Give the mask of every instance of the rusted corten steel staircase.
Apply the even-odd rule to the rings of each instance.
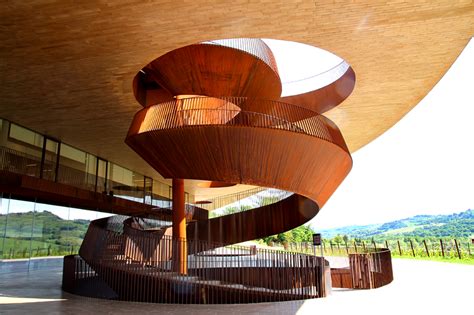
[[[104,292],[109,291],[105,298],[135,301],[169,303],[245,303],[290,300],[321,297],[326,295],[324,275],[324,258],[296,253],[288,253],[271,250],[253,249],[242,245],[224,249],[223,244],[192,240],[176,240],[166,234],[170,226],[147,228],[142,219],[116,216],[92,221],[78,256],[67,256],[65,260],[63,288],[68,292],[98,297],[97,288],[105,288]],[[172,271],[172,251],[177,242],[185,243],[188,247],[188,271],[186,275]]]
[[[182,303],[228,303],[300,299],[325,296],[324,272],[326,264],[322,258],[301,254],[259,250],[250,255],[250,250],[240,247],[221,249],[226,246],[287,231],[311,220],[340,184],[353,166],[349,151],[337,126],[321,114],[347,98],[354,86],[355,76],[350,66],[340,78],[328,86],[296,96],[281,97],[282,85],[272,52],[263,41],[256,39],[236,39],[201,43],[174,50],[156,59],[142,69],[133,81],[136,99],[145,107],[135,115],[125,142],[165,178],[203,180],[261,186],[293,192],[289,197],[269,205],[219,218],[188,222],[186,228],[187,239],[172,237],[166,227],[150,230],[139,224],[140,219],[103,219],[92,223],[81,248],[80,255],[93,275],[112,289],[120,299],[143,301]],[[188,250],[183,259],[188,259],[187,274],[172,272],[173,251],[184,246]],[[78,257],[69,264],[78,264]],[[223,252],[216,256],[217,247]]]

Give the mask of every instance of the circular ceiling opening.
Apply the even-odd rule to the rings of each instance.
[[[348,63],[331,52],[312,46],[296,42],[272,39],[244,38],[234,38],[207,41],[178,48],[156,58],[139,71],[133,82],[135,96],[139,103],[146,107],[168,102],[180,104],[180,98],[189,99],[189,95],[199,103],[198,98],[203,97],[221,98],[226,97],[249,99],[267,100],[301,106],[321,114],[339,105],[351,94],[355,84],[355,73]],[[211,113],[216,111],[221,115],[222,104],[215,101],[212,108],[199,108],[201,114],[206,110],[210,118],[204,121],[198,120],[199,124],[208,123],[218,124],[227,123],[220,120],[213,120]],[[235,121],[239,113],[235,111],[234,117],[229,117],[228,121]],[[194,101],[189,101],[195,110]],[[210,100],[200,100],[208,104]],[[251,109],[258,112],[258,108]]]
[[[282,97],[305,93],[329,85],[344,75],[350,66],[343,59],[336,55],[323,49],[301,43],[290,41],[270,39],[262,39],[270,48],[275,58],[282,84]]]

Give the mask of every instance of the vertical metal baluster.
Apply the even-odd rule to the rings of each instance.
[[[134,237],[133,236],[134,243],[133,252],[130,266],[129,270],[127,274],[130,282],[128,282],[132,284],[132,289],[130,293],[130,301],[132,301],[135,299],[135,295],[137,290],[137,279],[133,276],[135,267],[135,263],[137,255],[137,244],[138,240]]]
[[[175,284],[176,288],[176,294],[177,304],[182,304],[182,284],[181,273],[177,271],[176,276]],[[180,239],[176,238],[174,241],[177,246],[178,249],[180,244]],[[181,263],[181,262],[182,261],[178,262]]]
[[[132,301],[132,292],[130,291],[130,287],[133,287],[133,278],[130,274],[132,267],[133,259],[135,255],[135,251],[136,247],[134,243],[132,241],[131,244],[133,244],[130,255],[131,256],[130,260],[130,264],[127,264],[126,273],[125,271],[126,277],[124,283],[121,284],[124,285],[129,285],[127,292],[127,301]]]
[[[156,256],[156,252],[161,250],[161,247],[159,247],[160,243],[161,240],[156,241],[155,239],[151,244],[150,253],[150,272],[151,278],[150,283],[151,289],[150,298],[150,302],[152,302],[156,303],[156,298],[157,294],[156,289],[156,284],[157,280],[156,273],[156,266],[155,261],[157,260]]]
[[[274,263],[271,254],[271,250],[267,250],[266,253],[267,260],[266,258],[267,264],[267,274],[269,275],[266,280],[267,280],[266,283],[265,287],[268,288],[270,287],[272,279],[272,271]],[[272,290],[270,290],[271,294],[270,292],[271,299],[275,299],[275,292]]]
[[[285,273],[285,291],[288,297],[289,296],[291,295],[292,282],[291,282],[293,278],[292,276],[292,272],[293,270],[290,265],[290,252],[286,251],[285,254],[285,264],[284,262],[286,272]]]
[[[138,236],[139,237],[135,236],[137,240],[136,253],[135,261],[133,271],[131,274],[135,281],[134,300],[135,301],[139,300],[140,298],[140,289],[142,280],[141,269],[141,258],[140,251],[143,247],[143,241],[142,237]]]

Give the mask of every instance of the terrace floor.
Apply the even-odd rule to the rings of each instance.
[[[182,314],[339,314],[416,314],[470,314],[474,309],[474,300],[472,295],[474,288],[474,266],[430,261],[393,259],[394,276],[395,280],[387,286],[378,289],[357,291],[337,289],[328,298],[299,301],[268,303],[229,305],[175,305],[136,303],[104,300],[81,297],[66,293],[61,291],[62,259],[30,260],[30,272],[25,272],[25,262],[1,263],[0,274],[0,314],[96,314],[103,313],[118,314],[137,313]]]

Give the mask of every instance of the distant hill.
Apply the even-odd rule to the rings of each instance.
[[[75,220],[65,220],[48,211],[35,212],[11,213],[8,216],[4,215],[0,215],[0,225],[3,229],[6,222],[6,237],[12,239],[28,239],[32,236],[32,240],[59,245],[67,246],[74,245],[80,245],[89,225],[90,221],[81,219]]]
[[[339,228],[320,230],[324,238],[332,238],[337,235],[346,235],[350,238],[358,238],[365,239],[370,238],[381,239],[392,239],[407,237],[418,237],[422,238],[443,237],[453,237],[460,238],[469,237],[474,234],[474,210],[469,209],[463,212],[446,215],[418,215],[403,219],[380,224],[374,224],[362,226],[348,226]]]

